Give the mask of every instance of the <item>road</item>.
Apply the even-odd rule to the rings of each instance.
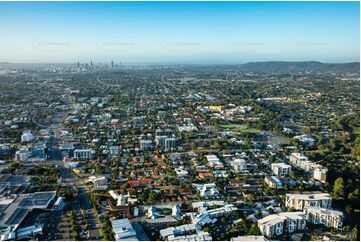
[[[78,177],[72,175],[69,169],[67,169],[62,166],[58,166],[57,168],[63,180],[63,184],[67,184],[69,188],[73,191],[74,196],[72,200],[72,207],[75,211],[77,215],[81,216],[80,212],[82,208],[83,209],[85,217],[89,225],[89,229],[87,233],[81,235],[81,240],[95,240],[100,239],[100,235],[97,222],[96,217],[92,208],[91,200],[85,186],[83,185]],[[85,226],[81,226],[82,229],[85,230]]]

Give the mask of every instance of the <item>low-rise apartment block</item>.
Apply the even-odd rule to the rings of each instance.
[[[283,163],[272,163],[271,166],[271,168],[274,174],[278,176],[288,176],[290,174],[291,170],[291,166],[287,164]]]
[[[321,182],[324,183],[326,182],[327,175],[328,169],[318,164],[314,164],[313,167],[312,177],[313,179]]]
[[[286,212],[284,213],[274,214],[267,216],[262,219],[258,220],[258,226],[262,234],[267,237],[278,236],[285,234],[290,234],[296,231],[300,231],[305,230],[306,224],[305,215],[301,212]]]
[[[297,210],[303,210],[305,206],[317,207],[326,208],[331,208],[332,198],[329,193],[315,193],[313,194],[286,194],[285,206],[289,208],[293,208]]]
[[[313,224],[321,224],[327,227],[337,228],[341,228],[343,225],[343,220],[344,216],[342,212],[335,210],[317,207],[304,206],[304,210],[303,210],[306,216],[307,221]]]
[[[216,185],[214,183],[210,183],[208,184],[193,184],[194,188],[195,186],[197,190],[198,190],[201,197],[208,198],[217,198],[219,196],[219,192]]]
[[[264,180],[267,186],[273,189],[282,189],[282,182],[275,176],[266,176]]]

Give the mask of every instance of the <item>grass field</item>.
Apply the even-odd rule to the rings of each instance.
[[[263,131],[257,128],[251,128],[246,124],[231,124],[229,125],[221,125],[220,127],[224,130],[231,130],[236,132],[251,133],[258,133]]]

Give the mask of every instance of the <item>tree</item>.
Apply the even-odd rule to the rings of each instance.
[[[344,186],[344,182],[342,177],[340,177],[336,179],[334,183],[333,190],[333,195],[335,199],[339,200],[343,200],[345,195]]]
[[[350,200],[354,200],[359,198],[359,189],[357,189],[352,192],[348,194],[348,199]]]
[[[258,227],[254,224],[253,223],[248,232],[248,235],[260,235],[260,231]]]
[[[8,167],[8,171],[11,173],[13,173],[22,166],[21,165],[21,164],[16,162],[15,163],[11,163]]]
[[[355,226],[352,231],[352,236],[351,240],[354,241],[358,241],[359,234],[358,231],[357,227]]]

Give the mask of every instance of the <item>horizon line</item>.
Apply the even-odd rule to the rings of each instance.
[[[182,61],[156,62],[125,62],[119,61],[114,63],[121,63],[121,65],[242,65],[250,63],[254,63],[277,62],[281,62],[298,63],[315,62],[325,64],[343,64],[360,63],[360,60],[355,61],[339,62],[330,62],[314,60],[262,60],[258,61],[235,62],[222,62],[218,63],[214,62],[186,62]],[[67,65],[72,64],[78,64],[76,63],[84,64],[88,63],[93,62],[93,64],[107,64],[115,60],[103,61],[99,62],[92,60],[87,61],[83,61],[65,62],[18,62],[0,61],[0,65],[25,64],[67,64]]]

